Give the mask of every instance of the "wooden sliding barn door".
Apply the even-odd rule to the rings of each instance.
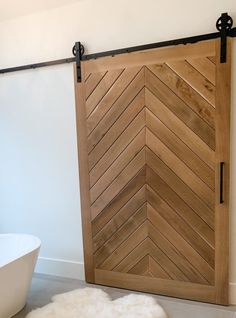
[[[229,159],[230,76],[230,40],[228,40],[227,63],[220,64],[220,39],[198,43],[99,58],[95,60],[82,61],[82,83],[76,83],[77,119],[81,197],[85,259],[86,281],[93,283],[221,304],[228,304],[228,213]]]

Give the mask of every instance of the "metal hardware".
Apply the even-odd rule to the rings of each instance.
[[[212,33],[183,38],[160,42],[137,46],[108,51],[96,53],[94,54],[84,55],[84,49],[83,45],[78,41],[72,50],[75,57],[72,57],[64,59],[47,62],[26,65],[15,67],[0,69],[0,74],[15,72],[23,70],[33,69],[67,63],[71,63],[76,62],[78,71],[78,80],[81,81],[81,75],[80,62],[84,60],[96,59],[101,57],[110,56],[138,51],[177,45],[183,45],[190,44],[202,41],[220,38],[222,39],[222,62],[226,56],[227,36],[232,37],[236,37],[236,27],[232,28],[233,22],[232,18],[225,13],[217,20],[216,26],[219,32]]]
[[[220,204],[224,203],[224,188],[223,190],[224,186],[224,162],[220,162]]]
[[[97,58],[109,56],[113,56],[126,53],[131,53],[137,51],[141,51],[158,48],[170,46],[191,44],[206,40],[215,39],[221,36],[219,32],[218,32],[207,34],[195,36],[183,38],[160,42],[143,45],[125,48],[114,50],[96,53],[94,54],[84,55],[83,60],[97,59]]]
[[[74,48],[73,46],[72,52],[74,55],[76,60],[77,76],[77,82],[81,82],[81,63],[82,57],[84,53],[84,46],[80,43],[82,42],[76,42]]]
[[[221,47],[220,62],[222,63],[226,63],[227,51],[227,37],[229,33],[229,32],[232,28],[233,24],[233,19],[227,14],[229,13],[223,13],[219,19],[217,20],[216,25],[217,30],[220,32],[221,42]]]
[[[0,74],[2,74],[14,72],[20,71],[33,69],[45,67],[58,65],[62,64],[71,63],[75,62],[75,58],[64,58],[66,59],[62,59],[51,61],[45,62],[33,64],[31,64],[15,67],[8,68],[2,69],[0,70]]]

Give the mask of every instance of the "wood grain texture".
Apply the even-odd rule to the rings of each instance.
[[[202,76],[200,72],[199,72],[186,61],[170,61],[172,62],[167,62],[167,65],[186,82],[195,90],[209,103],[214,107],[215,107],[215,86],[203,76]]]
[[[125,54],[114,56],[99,58],[95,60],[84,61],[80,64],[84,64],[85,72],[86,75],[95,72],[100,72],[105,71],[110,69],[114,70],[122,68],[127,68],[148,65],[163,63],[167,61],[178,60],[184,60],[191,57],[194,58],[206,57],[215,55],[215,41],[205,41],[194,44],[181,45],[165,48],[156,49]]]
[[[199,72],[209,81],[215,86],[216,80],[216,74],[215,65],[206,57],[202,58],[189,58],[188,57],[187,62],[191,65]]]
[[[147,184],[158,194],[155,198],[158,204],[155,206],[157,211],[177,232],[181,234],[184,238],[207,262],[214,269],[214,249],[205,242],[181,217],[182,211],[181,209],[189,210],[188,206],[179,198],[175,194],[161,179],[153,170],[149,169],[147,171]]]
[[[230,69],[230,40],[229,42],[227,64],[219,64],[219,42],[214,40],[188,45],[165,48],[82,61],[83,82],[76,85],[77,103],[77,121],[81,187],[81,196],[86,268],[86,279],[95,283],[156,293],[190,299],[222,304],[228,304],[228,242],[229,168]],[[224,204],[219,204],[219,164],[222,160],[225,164],[224,179]]]
[[[92,186],[90,190],[90,194],[91,202],[94,202],[98,197],[110,184],[122,171],[126,166],[128,161],[129,162],[135,157],[138,152],[140,152],[145,145],[145,130],[143,129],[131,142],[124,150],[120,155],[106,171],[96,183]]]
[[[106,171],[116,159],[125,149],[139,133],[145,126],[145,111],[143,110],[138,114],[130,124],[114,142],[102,157],[102,160],[99,160],[90,172],[90,185],[93,186],[98,180]],[[129,136],[129,138],[126,137]]]
[[[122,73],[124,69],[121,69],[110,72],[106,72],[104,76],[101,80],[94,91],[91,93],[86,101],[86,110],[87,118],[102,99],[107,93],[114,83],[119,77]]]
[[[146,157],[148,167],[152,169],[154,174],[155,172],[158,176],[157,179],[160,179],[159,183],[163,183],[163,189],[169,189],[170,197],[168,201],[167,193],[163,193],[163,194],[170,205],[172,201],[171,196],[175,197],[175,203],[177,203],[172,205],[176,208],[179,206],[179,212],[182,218],[191,225],[194,223],[194,228],[213,248],[214,244],[214,224],[213,222],[214,218],[213,211],[209,210],[202,202],[198,197],[194,195],[192,191],[186,186],[186,184],[179,179],[155,154],[147,148]],[[159,189],[158,189],[161,194],[163,192]],[[177,204],[181,201],[180,205]]]
[[[101,213],[93,220],[92,229],[93,236],[95,236],[110,220],[114,219],[115,215],[121,211],[130,200],[136,195],[138,191],[146,185],[146,173],[145,168],[144,168],[139,171],[139,173],[124,187],[123,191],[118,194],[107,206],[103,211],[103,213]]]
[[[186,183],[191,190],[199,196],[202,200],[210,209],[214,209],[214,192],[202,181],[197,177],[195,173],[180,159],[156,136],[155,140],[156,144],[155,147],[155,153],[157,157],[161,158],[164,163],[173,170],[176,175],[184,182]],[[147,125],[149,129],[150,127],[149,118],[147,115]]]
[[[212,127],[214,128],[215,123],[214,119],[215,115],[215,111],[211,104],[210,104],[190,85],[179,76],[175,72],[174,70],[170,68],[167,64],[151,65],[147,68],[151,71],[180,98],[195,112],[203,119]],[[215,100],[213,100],[214,104],[215,107]],[[214,95],[216,92],[211,93]]]
[[[215,170],[216,176],[215,210],[216,228],[215,230],[216,234],[216,262],[215,266],[216,294],[216,302],[221,304],[228,305],[229,289],[229,187],[230,165],[230,108],[231,86],[231,39],[227,39],[228,44],[227,51],[227,62],[222,64],[220,61],[220,40],[216,40],[216,88],[217,86],[216,95],[216,166]],[[219,199],[220,178],[219,173],[219,166],[220,162],[224,162],[223,189],[223,197],[224,203],[220,204]]]
[[[145,99],[147,108],[159,118],[163,123],[167,127],[180,139],[207,165],[214,171],[215,167],[215,154],[213,150],[196,134],[182,121],[172,112],[152,93],[146,88],[145,91]]]
[[[126,185],[142,168],[145,164],[145,151],[143,148],[125,168],[114,180],[111,184],[97,199],[91,206],[91,216],[93,220],[112,200]]]
[[[118,272],[96,269],[95,272],[95,279],[98,284],[112,286],[120,288],[130,289],[152,293],[162,294],[167,296],[178,297],[193,300],[197,299],[204,302],[215,302],[215,290],[213,286],[204,286],[204,289],[200,284],[188,283],[179,281],[150,277],[142,277],[141,279],[139,275],[126,274]]]
[[[211,127],[201,118],[193,111],[186,106],[185,102],[181,99],[167,86],[162,82],[147,68],[146,75],[146,86],[162,103],[168,107],[171,112],[172,112],[191,129],[195,133],[213,150],[215,149],[215,133],[213,128]]]
[[[135,97],[142,88],[144,84],[142,80],[143,73],[144,71],[139,67],[124,70],[115,85],[114,84],[111,88],[94,110],[90,117],[87,120],[87,127],[88,135],[92,134],[88,139],[90,143],[97,143],[101,138],[103,134],[99,134],[99,131],[106,132],[112,125]]]
[[[128,201],[117,213],[113,215],[112,219],[106,223],[105,222],[107,221],[104,221],[105,224],[102,231],[99,232],[94,236],[93,241],[94,251],[95,251],[106,243],[107,240],[119,230],[121,226],[125,224],[129,218],[133,216],[135,212],[136,211],[143,206],[146,202],[146,190],[145,185],[135,193]]]
[[[79,170],[80,178],[80,184],[81,206],[82,216],[83,238],[84,257],[86,281],[93,283],[94,281],[94,269],[92,241],[92,230],[91,217],[90,210],[91,206],[89,194],[89,175],[88,160],[87,137],[86,125],[85,94],[85,88],[83,83],[77,83],[76,68],[74,67],[75,88],[76,108],[77,139],[78,143]],[[85,76],[83,70],[82,68],[82,75]]]
[[[89,165],[90,171],[102,157],[111,146],[127,127],[131,122],[144,107],[144,91],[142,90],[128,106],[125,111],[119,118],[115,123],[103,137],[99,142],[98,144],[91,146],[94,148],[90,151],[89,156]]]
[[[191,170],[212,190],[214,190],[214,177],[215,179],[214,173],[196,154],[184,143],[170,130],[160,121],[158,117],[148,110],[146,112],[146,122],[147,126],[163,144],[167,146],[171,152],[172,152]]]
[[[96,73],[90,74],[90,75],[86,81],[85,92],[85,98],[88,99],[88,98],[96,88],[97,86],[103,78],[105,76],[106,72],[105,71],[100,73]]]

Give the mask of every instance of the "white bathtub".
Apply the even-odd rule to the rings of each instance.
[[[0,234],[0,318],[9,318],[13,316],[25,306],[28,292],[31,282],[34,269],[41,243],[39,239],[31,235],[19,234]]]

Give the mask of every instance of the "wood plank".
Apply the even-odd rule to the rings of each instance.
[[[187,277],[175,263],[160,249],[158,245],[156,245],[150,238],[148,242],[149,248],[149,253],[153,258],[168,274],[173,280],[182,281],[187,281],[188,279]]]
[[[207,280],[198,272],[196,268],[192,265],[190,260],[185,258],[168,240],[168,232],[164,237],[158,229],[159,225],[154,222],[156,221],[155,217],[156,211],[148,203],[147,207],[148,211],[148,217],[150,222],[149,225],[149,236],[156,245],[160,247],[160,248],[176,265],[184,273],[187,278],[187,281],[204,284],[208,284]],[[155,273],[150,269],[153,274]],[[162,277],[154,275],[156,277]]]
[[[122,73],[125,69],[116,69],[118,70],[111,71],[107,71],[105,75],[99,83],[96,88],[88,98],[86,101],[86,113],[87,117],[88,117],[98,104],[101,100],[106,94]]]
[[[141,277],[137,275],[120,273],[118,272],[113,272],[105,270],[97,269],[95,271],[95,283],[103,285],[110,286],[141,291],[163,295],[170,296],[187,299],[215,303],[215,288],[212,286],[208,286],[197,284],[185,282],[171,280],[167,280],[151,277]]]
[[[102,80],[106,73],[106,71],[102,71],[104,72],[92,73],[86,81],[85,86],[85,91],[86,99],[88,99],[88,98],[100,82]]]
[[[215,86],[203,76],[194,68],[186,61],[169,61],[171,62],[167,62],[167,65],[185,81],[197,92],[204,98],[214,107],[215,107]]]
[[[93,239],[93,247],[94,251],[95,251],[103,245],[105,244],[106,240],[107,240],[115,233],[116,233],[125,222],[146,202],[146,188],[144,185],[135,195],[131,197],[129,201],[115,214],[109,222],[105,223],[104,227],[97,234]],[[104,214],[104,218],[106,218],[106,214],[104,213],[103,212],[102,217]]]
[[[216,302],[221,304],[228,305],[229,299],[229,195],[230,173],[230,109],[231,87],[231,59],[232,41],[228,37],[227,42],[227,56],[226,63],[220,63],[220,40],[216,40],[216,120],[216,126],[217,130],[216,137],[216,190],[217,188],[215,199],[216,204],[215,207],[216,231],[216,263],[215,267],[216,277]],[[219,167],[220,162],[224,162],[223,191],[223,197],[224,203],[220,204],[219,197],[220,182]]]
[[[109,204],[103,211],[103,213],[100,213],[92,222],[92,233],[94,237],[105,225],[107,223],[113,218],[114,218],[115,214],[119,212],[132,198],[142,187],[144,187],[146,180],[146,171],[144,167],[127,185],[123,190],[123,191],[118,194]]]
[[[210,209],[214,210],[214,192],[200,179],[193,173],[191,169],[190,169],[172,152],[155,136],[155,139],[147,129],[147,141],[150,145],[150,149],[175,173],[190,189],[196,193],[199,197]],[[150,143],[154,141],[156,142],[151,147]]]
[[[131,269],[133,265],[140,261],[141,258],[148,253],[152,256],[162,269],[164,268],[166,273],[167,273],[170,278],[181,280],[186,280],[186,277],[178,267],[169,259],[165,253],[163,253],[161,249],[157,246],[148,238],[134,250],[131,251],[126,258],[124,256],[124,258],[114,269],[114,271],[118,271],[127,272]]]
[[[101,263],[105,261],[114,250],[118,248],[120,244],[126,240],[146,219],[147,217],[146,204],[143,204],[122,226],[109,238],[106,239],[105,244],[100,247],[94,254],[94,258],[95,266],[98,268]]]
[[[214,284],[214,270],[200,255],[182,236],[182,235],[177,232],[168,222],[157,213],[151,217],[156,218],[155,223],[159,230],[162,235],[165,236],[168,234],[168,239],[171,244],[187,259],[191,260],[192,265],[202,274],[202,276],[206,278],[209,283]],[[148,185],[147,190],[147,197],[148,203],[156,209],[156,202],[158,202],[158,199],[156,199],[156,194]],[[148,213],[148,219],[150,216],[150,211],[149,207],[147,211]]]
[[[214,249],[205,241],[201,237],[196,231],[183,220],[178,212],[180,204],[177,197],[175,197],[175,193],[168,188],[162,181],[154,171],[148,169],[147,174],[148,184],[156,193],[155,197],[152,195],[150,199],[153,201],[148,201],[159,214],[163,218],[192,246],[206,261],[214,269]],[[178,207],[176,209],[173,205],[173,202],[170,202],[170,196],[173,195],[173,200]],[[163,193],[168,190],[167,194]],[[153,202],[155,198],[156,202]],[[151,173],[153,174],[151,177]],[[162,187],[161,189],[158,187]]]
[[[214,64],[216,64],[216,58],[215,53],[214,51],[214,56],[208,56],[207,58]]]
[[[153,257],[149,255],[149,272],[150,272],[152,277],[164,279],[171,279],[171,278],[165,270],[152,258]]]
[[[128,127],[132,121],[141,111],[144,107],[144,90],[142,90],[131,103],[126,109],[115,123],[99,142],[98,144],[94,146],[93,150],[89,153],[89,169],[91,170],[102,157],[111,146],[122,133]]]
[[[215,169],[215,154],[213,150],[196,134],[182,121],[173,113],[153,94],[146,88],[145,91],[145,96],[146,106],[170,129],[174,133],[194,152],[213,170]]]
[[[177,60],[182,60],[186,59],[190,57],[196,58],[201,57],[210,56],[214,55],[215,49],[214,44],[216,43],[213,41],[198,42],[200,43],[174,46],[165,48],[154,49],[130,53],[98,58],[99,59],[92,59],[87,61],[83,61],[80,63],[84,66],[86,74],[92,73],[95,69],[97,73],[106,70],[112,70],[122,68],[140,66],[166,62],[166,61]]]
[[[127,240],[126,240],[112,253],[110,255],[99,267],[99,268],[104,269],[111,270],[115,268],[131,251],[135,249],[135,247],[139,245],[142,241],[144,241],[147,236],[148,232],[147,226],[145,222],[129,236]]]
[[[214,129],[211,127],[194,112],[176,95],[164,84],[151,72],[147,69],[145,76],[146,76],[146,87],[163,103],[168,107],[170,111],[171,111],[201,138],[211,149],[215,150],[215,136]]]
[[[147,165],[154,170],[170,188],[188,205],[189,209],[183,209],[181,208],[179,212],[184,220],[191,226],[195,225],[194,226],[195,230],[212,246],[214,246],[214,212],[207,207],[191,190],[183,181],[174,174],[172,170],[165,165],[162,160],[157,157],[154,152],[147,149],[146,156]],[[152,147],[149,148],[152,149]]]
[[[87,74],[86,74],[84,82],[86,83],[91,75],[91,73]]]
[[[187,166],[209,187],[214,191],[215,184],[215,180],[214,171],[211,169],[179,138],[160,121],[158,117],[157,117],[151,112],[147,109],[146,118],[146,122],[147,126],[162,142],[172,152]]]
[[[128,183],[145,165],[145,151],[143,148],[125,168],[114,180],[111,184],[99,197],[91,206],[91,219],[93,220],[109,203]]]
[[[92,204],[101,194],[127,165],[145,145],[145,129],[143,129],[131,142],[120,155],[106,171],[96,183],[90,190],[90,197]]]
[[[148,66],[148,69],[151,71],[166,85],[180,98],[200,117],[210,125],[214,130],[215,122],[215,109],[197,92],[187,83],[179,76],[168,66],[165,64],[156,64]]]
[[[188,58],[187,61],[190,64],[199,72],[209,81],[214,85],[216,84],[216,69],[213,63],[206,57],[202,58]]]
[[[89,136],[93,130],[93,135],[97,135],[99,132],[99,130],[104,130],[104,134],[108,129],[117,119],[122,112],[130,103],[138,93],[142,89],[144,85],[144,69],[139,68],[129,68],[124,71],[106,95],[96,107],[91,115],[87,120],[87,129]],[[95,139],[92,143],[96,143]],[[101,119],[103,121],[100,123]],[[92,138],[90,136],[89,140]]]
[[[92,252],[92,243],[90,209],[89,184],[88,154],[87,149],[87,136],[85,116],[86,116],[85,105],[85,98],[84,83],[77,83],[76,76],[77,72],[74,66],[75,89],[76,107],[77,140],[78,144],[79,167],[80,183],[81,207],[83,234],[84,257],[85,267],[85,273],[86,281],[93,283],[94,281],[94,266]],[[82,76],[84,79],[84,73],[82,67]]]
[[[146,256],[145,256],[129,270],[129,273],[137,275],[143,275],[141,276],[145,275],[146,271],[147,273],[149,269],[149,258],[147,254]]]
[[[122,272],[124,273],[128,272],[143,259],[143,258],[148,256],[148,238],[145,238],[142,242],[133,249],[132,249],[130,253],[125,257],[115,266],[113,270],[118,272]]]
[[[90,186],[93,186],[98,180],[105,172],[116,159],[124,150],[128,145],[138,134],[145,126],[145,110],[142,110],[134,119],[126,129],[117,139],[107,151],[104,155],[90,172]],[[126,137],[129,136],[129,138]]]

